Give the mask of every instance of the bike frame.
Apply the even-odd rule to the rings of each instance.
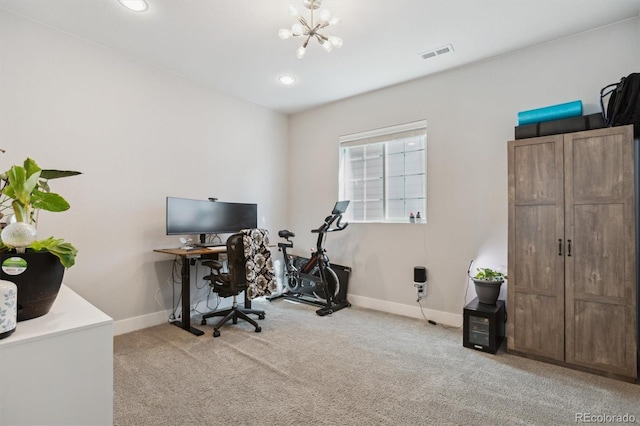
[[[283,256],[285,260],[285,269],[288,276],[296,279],[300,279],[300,274],[311,275],[317,265],[320,272],[320,278],[323,282],[325,278],[325,275],[324,269],[330,267],[329,259],[323,249],[314,251],[311,256],[308,262],[305,264],[298,270],[293,263],[293,256],[287,253],[287,247],[291,248],[293,245],[283,245],[287,243],[280,243],[279,247],[283,252]],[[323,256],[319,256],[321,252],[323,252]]]
[[[310,282],[321,283],[326,300],[324,304],[325,308],[315,311],[320,315],[325,315],[334,311],[351,305],[346,302],[339,304],[336,303],[332,289],[328,289],[327,274],[326,270],[330,268],[329,258],[323,246],[326,234],[330,232],[343,230],[347,225],[340,226],[340,220],[342,216],[342,212],[333,212],[332,216],[328,216],[320,227],[311,231],[313,233],[318,233],[316,245],[316,249],[310,257],[309,261],[298,270],[293,263],[293,257],[287,253],[287,248],[293,248],[293,242],[286,237],[286,243],[278,243],[279,250],[282,250],[285,262],[286,280],[295,280],[297,286],[302,284],[301,280],[306,280]],[[322,303],[318,301],[305,301],[309,303],[320,304]],[[313,275],[317,267],[319,277]],[[337,221],[336,228],[331,228],[332,224]],[[331,271],[334,277],[336,276],[335,272]],[[300,293],[296,297],[301,297]]]

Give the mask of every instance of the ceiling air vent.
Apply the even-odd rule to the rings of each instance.
[[[434,49],[421,53],[420,52],[420,56],[424,59],[428,59],[445,54],[449,53],[454,51],[453,46],[450,44],[445,46]]]

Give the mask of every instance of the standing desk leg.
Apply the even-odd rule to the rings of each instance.
[[[197,336],[203,335],[204,332],[191,326],[190,319],[190,269],[189,260],[186,256],[182,256],[182,302],[181,321],[175,321],[173,324]]]

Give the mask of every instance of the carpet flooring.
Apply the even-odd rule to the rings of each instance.
[[[114,340],[114,424],[119,426],[244,425],[535,425],[577,424],[587,420],[640,420],[640,386],[508,354],[502,348],[496,356],[462,347],[462,330],[429,324],[425,321],[353,307],[322,317],[315,314],[315,307],[282,299],[270,301],[255,299],[253,305],[266,311],[261,333],[255,333],[249,324],[242,322],[221,328],[221,337],[212,338],[212,325],[200,326],[195,318],[194,325],[207,333],[199,338],[169,323],[118,336]]]

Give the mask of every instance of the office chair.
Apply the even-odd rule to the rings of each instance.
[[[247,260],[245,256],[245,249],[243,241],[244,234],[242,232],[231,235],[227,240],[227,249],[228,273],[222,272],[222,263],[216,260],[206,261],[202,264],[211,268],[211,274],[203,278],[209,280],[212,291],[217,292],[220,297],[233,297],[232,307],[225,310],[211,312],[203,315],[201,324],[206,325],[206,319],[216,316],[222,316],[223,318],[215,324],[214,329],[213,337],[219,337],[220,333],[219,329],[231,319],[235,325],[240,318],[252,324],[255,328],[255,332],[261,332],[261,328],[256,321],[249,317],[248,314],[253,314],[258,315],[258,319],[265,319],[265,312],[262,310],[257,310],[239,307],[237,301],[237,296],[242,292],[248,290],[246,274],[246,266]],[[245,296],[245,300],[250,299]]]

